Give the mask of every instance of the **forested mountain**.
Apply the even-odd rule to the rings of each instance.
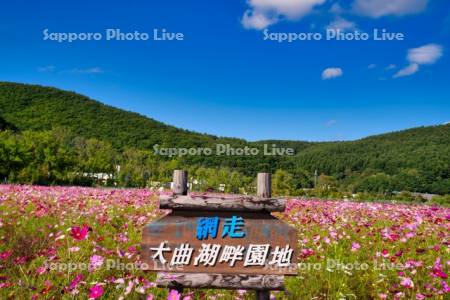
[[[350,183],[354,181],[358,183],[357,190],[378,189],[394,190],[399,188],[412,191],[424,191],[439,193],[450,193],[450,125],[423,127],[370,137],[356,141],[344,142],[324,143],[309,148],[300,152],[291,164],[310,170],[314,168],[325,174],[331,174],[338,180]],[[359,176],[362,181],[355,178]]]
[[[109,143],[118,151],[122,151],[127,148],[133,148],[153,151],[153,147],[156,143],[161,147],[175,147],[179,148],[202,147],[209,147],[215,149],[216,144],[229,144],[233,147],[251,146],[251,144],[241,139],[231,138],[222,138],[211,135],[197,133],[170,126],[133,112],[129,112],[106,105],[74,92],[63,91],[55,88],[14,83],[0,82],[0,115],[21,130],[43,131],[58,128],[69,129],[73,134],[87,138],[95,138]],[[250,156],[244,157],[224,156],[188,156],[181,159],[189,165],[202,165],[207,167],[222,166],[229,166],[247,174],[252,174],[258,170],[273,170],[279,162],[280,158],[267,158]]]
[[[248,142],[241,139],[225,138],[179,129],[138,114],[111,107],[78,94],[42,86],[0,82],[0,130],[16,128],[16,133],[0,136],[4,141],[9,138],[8,147],[19,141],[20,137],[36,141],[53,139],[34,136],[49,131],[51,136],[57,135],[60,141],[71,140],[65,144],[65,152],[75,156],[62,164],[67,169],[96,172],[114,170],[113,164],[126,165],[140,157],[138,172],[129,165],[131,173],[124,177],[129,181],[140,177],[138,185],[144,184],[147,180],[159,178],[153,163],[157,160],[159,169],[181,166],[189,168],[225,168],[231,172],[235,171],[244,176],[253,177],[257,171],[276,172],[296,189],[313,186],[314,171],[318,170],[320,181],[327,185],[354,191],[381,191],[403,190],[439,193],[450,193],[450,125],[423,127],[375,136],[355,141],[337,142],[268,141]],[[264,144],[275,144],[279,147],[290,147],[296,150],[296,156],[265,156],[261,154],[256,156],[215,156],[154,157],[153,150],[155,144],[165,147],[208,147],[215,148],[215,144],[229,144],[233,147],[255,147],[261,150]],[[94,163],[88,166],[73,162],[83,157],[88,160],[89,153],[72,153],[73,149],[83,149],[90,146],[94,154],[100,147],[103,151],[102,164]],[[22,162],[12,176],[7,168],[3,168],[3,176],[17,178],[21,168],[27,165],[26,160],[8,158],[15,150],[2,150],[2,140],[0,140],[0,161],[9,162],[17,160]]]
[[[121,149],[125,147],[150,148],[157,143],[169,146],[182,145],[201,145],[213,141],[215,137],[191,132],[173,127],[135,113],[122,110],[103,104],[76,93],[42,86],[0,82],[0,114],[20,130],[31,130],[38,131],[47,130],[57,127],[69,128],[76,134],[81,136],[102,139],[109,142],[117,149]]]

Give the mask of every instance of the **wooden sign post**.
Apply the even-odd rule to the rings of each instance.
[[[187,172],[176,170],[174,174],[173,196],[160,196],[160,208],[173,210],[170,214],[147,225],[143,230],[142,255],[144,266],[148,270],[157,272],[157,282],[158,286],[176,289],[180,291],[184,288],[205,288],[250,289],[256,291],[256,299],[269,299],[270,290],[284,290],[284,275],[297,275],[297,237],[295,229],[271,215],[271,212],[285,211],[285,199],[271,198],[271,182],[269,173],[259,173],[257,179],[257,196],[234,195],[225,197],[214,195],[187,195]]]

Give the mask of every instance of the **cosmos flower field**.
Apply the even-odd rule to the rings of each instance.
[[[155,287],[155,275],[139,270],[141,231],[144,225],[168,212],[158,210],[157,193],[142,189],[112,189],[69,187],[49,187],[18,185],[0,185],[0,299],[199,299],[254,299],[252,292],[215,290],[184,290],[183,295]],[[276,215],[297,228],[299,253],[298,276],[287,277],[285,292],[271,292],[272,299],[449,299],[450,235],[450,208],[419,205],[402,205],[383,203],[290,199],[286,211]]]

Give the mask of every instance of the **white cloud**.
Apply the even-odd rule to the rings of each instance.
[[[244,14],[241,21],[244,28],[249,29],[255,29],[260,30],[265,28],[277,22],[277,18],[273,17],[270,18],[263,13],[255,11],[249,10],[247,10]]]
[[[392,77],[396,78],[403,77],[412,75],[418,72],[419,70],[419,65],[416,63],[411,63],[411,64],[400,70]]]
[[[353,11],[361,15],[377,18],[384,16],[401,16],[405,15],[418,13],[426,9],[429,0],[356,0],[353,4]]]
[[[336,17],[334,21],[333,21],[328,25],[326,29],[329,30],[340,30],[338,31],[345,32],[351,30],[355,30],[356,28],[356,24],[341,17]]]
[[[376,64],[370,64],[366,67],[369,69],[373,69],[376,68]]]
[[[256,29],[260,30],[269,26],[277,22],[281,19],[285,18],[289,20],[296,20],[306,15],[312,11],[314,7],[322,4],[326,2],[326,0],[248,0],[248,4],[250,7],[244,14],[241,21],[243,26],[248,29]]]
[[[331,7],[329,11],[331,13],[336,14],[340,14],[344,13],[344,9],[342,7],[339,3],[334,3]]]
[[[53,72],[55,70],[55,66],[49,65],[47,66],[39,67],[38,70],[38,72]]]
[[[343,72],[341,68],[337,68],[336,67],[332,68],[326,68],[322,73],[322,79],[325,80],[340,77],[343,75]]]
[[[99,67],[93,67],[91,68],[75,68],[70,70],[64,71],[62,72],[64,73],[81,74],[99,74],[104,73],[104,70]]]
[[[416,48],[411,49],[408,51],[408,55],[407,57],[410,62],[420,64],[434,64],[438,59],[442,57],[443,51],[442,46],[435,44],[429,44],[424,46]]]
[[[390,64],[384,69],[388,71],[389,70],[391,70],[397,68],[397,65],[395,64]]]
[[[336,120],[332,119],[330,120],[329,120],[325,122],[325,126],[330,127],[336,124],[337,122]]]
[[[442,46],[435,44],[429,44],[417,48],[413,48],[408,50],[407,59],[409,61],[409,65],[398,71],[393,77],[395,78],[413,75],[419,71],[420,65],[429,65],[433,64],[443,56],[443,50]]]

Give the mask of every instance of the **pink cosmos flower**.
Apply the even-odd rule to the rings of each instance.
[[[43,285],[44,286],[43,288],[40,292],[41,295],[44,296],[48,294],[51,290],[53,286],[51,282],[52,281],[46,280]]]
[[[131,279],[128,283],[128,284],[125,290],[124,295],[127,295],[131,292],[134,285],[134,284],[132,280]]]
[[[16,257],[13,259],[14,263],[18,265],[22,265],[26,263],[27,262],[27,258],[23,256],[20,256]]]
[[[95,285],[89,289],[89,299],[96,299],[102,296],[104,291],[103,292],[103,288],[98,284]]]
[[[71,235],[74,239],[78,241],[86,239],[89,231],[89,227],[86,225],[81,226],[83,227],[77,226],[73,226],[71,229]]]
[[[46,267],[44,266],[40,266],[42,267],[38,267],[36,270],[36,272],[39,276],[40,275],[46,272]]]
[[[359,243],[355,242],[352,243],[351,251],[354,252],[358,251],[361,247]]]
[[[420,293],[419,293],[417,294],[416,295],[416,300],[423,300],[427,297],[426,296]]]
[[[78,274],[74,279],[69,285],[68,290],[70,291],[75,289],[80,282],[84,279],[84,275],[82,274]]]
[[[406,277],[402,279],[401,284],[404,287],[410,289],[408,288],[413,288],[414,286],[414,284],[410,277]]]
[[[431,276],[436,278],[438,277],[443,279],[447,279],[448,277],[448,275],[444,272],[443,272],[441,263],[439,262],[441,261],[440,258],[437,258],[435,261],[432,271]]]
[[[153,294],[151,294],[147,296],[146,299],[147,300],[153,300],[154,298]]]
[[[406,232],[406,236],[405,234],[406,238],[408,238],[409,239],[414,237],[415,235],[415,233],[413,232],[408,232],[407,234]]]
[[[149,281],[145,279],[144,278],[144,283],[143,287],[146,289],[151,288],[156,286],[156,283],[154,282]]]
[[[423,262],[421,261],[417,261],[410,259],[406,261],[405,266],[407,268],[411,269],[418,268],[423,266]]]
[[[403,250],[400,250],[394,254],[396,257],[401,257],[403,254]]]
[[[180,300],[181,295],[180,295],[178,291],[174,290],[170,290],[170,292],[169,292],[167,300]]]
[[[446,281],[442,281],[441,284],[442,284],[442,288],[444,293],[450,293],[450,288]]]
[[[392,241],[397,241],[399,239],[399,235],[395,233],[391,233],[390,235],[389,233],[389,239]]]
[[[6,260],[11,256],[12,252],[13,251],[2,251],[4,252],[0,252],[0,260]]]
[[[437,269],[433,268],[433,273],[432,271],[431,276],[436,277],[442,278],[443,279],[447,279],[448,277],[448,275],[440,269]]]
[[[90,257],[90,261],[88,269],[90,273],[91,272],[99,268],[103,265],[104,261],[104,257],[103,257],[99,255],[94,255]]]
[[[13,286],[13,283],[11,282],[1,282],[0,285],[0,289],[3,288],[7,288]]]
[[[119,242],[126,243],[128,242],[128,236],[127,238],[126,234],[122,233],[119,233],[117,239]]]
[[[307,249],[301,249],[301,256],[302,258],[306,258],[314,254],[314,250],[309,248]]]

